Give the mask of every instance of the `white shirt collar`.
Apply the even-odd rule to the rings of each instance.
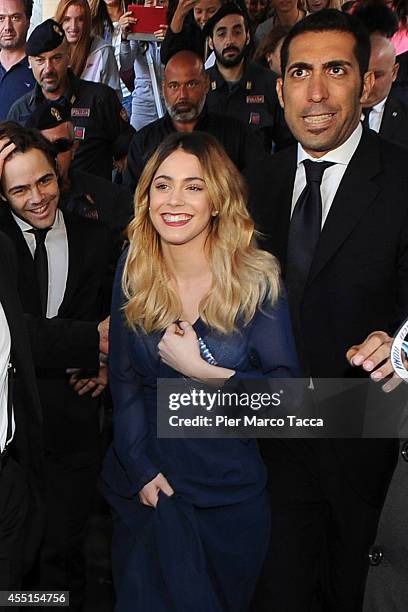
[[[361,138],[362,132],[362,124],[359,122],[358,126],[344,143],[335,149],[330,151],[318,159],[311,156],[305,151],[300,143],[298,143],[297,160],[297,167],[306,159],[317,162],[328,161],[337,164],[348,165],[357,148]]]
[[[11,210],[12,215],[14,219],[20,228],[22,232],[30,232],[34,228],[25,221],[19,217]],[[52,230],[57,229],[61,229],[63,222],[62,214],[61,210],[57,208],[55,219],[53,224],[50,229]]]
[[[372,111],[379,113],[382,112],[386,103],[388,97],[387,95],[384,99],[374,106],[372,107]]]

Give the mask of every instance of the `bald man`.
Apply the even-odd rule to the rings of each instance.
[[[209,87],[209,80],[204,68],[203,61],[196,53],[185,50],[177,53],[167,63],[164,71],[163,92],[167,113],[161,118],[149,124],[137,132],[132,139],[128,156],[128,167],[130,178],[130,185],[134,190],[146,162],[165,137],[175,131],[189,132],[197,130],[209,133],[215,137],[224,147],[227,153],[240,171],[256,159],[262,158],[266,153],[261,142],[250,128],[237,119],[230,117],[209,112],[206,107],[206,98]]]
[[[371,51],[369,69],[373,71],[375,76],[375,82],[363,111],[365,117],[364,123],[385,138],[408,148],[408,106],[404,104],[394,92],[393,85],[398,75],[399,65],[396,61],[394,46],[390,40],[379,34],[375,33],[370,36],[371,44]]]

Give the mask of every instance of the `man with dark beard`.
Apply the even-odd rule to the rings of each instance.
[[[207,100],[209,110],[238,118],[261,134],[266,147],[270,152],[273,142],[276,150],[280,150],[293,143],[293,138],[285,123],[276,92],[276,76],[270,71],[247,59],[247,51],[250,40],[249,25],[244,12],[235,2],[228,2],[206,23],[204,31],[208,38],[210,48],[214,51],[216,59],[215,65],[207,70],[210,80],[210,89]]]
[[[167,112],[163,117],[145,126],[134,135],[128,152],[128,168],[130,180],[130,185],[134,190],[146,162],[160,143],[167,135],[175,131],[182,131],[189,132],[196,130],[210,133],[223,145],[228,155],[237,167],[241,171],[256,159],[260,159],[266,154],[261,141],[250,129],[237,119],[207,111],[206,104],[209,83],[202,60],[195,52],[185,50],[175,54],[167,64],[164,72],[163,91]]]

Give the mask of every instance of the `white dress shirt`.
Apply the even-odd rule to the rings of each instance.
[[[349,163],[357,148],[361,138],[362,132],[362,127],[360,122],[359,124],[348,139],[342,145],[319,158],[314,158],[307,153],[300,144],[298,144],[297,163],[297,167],[292,198],[292,203],[291,214],[293,214],[294,209],[299,197],[306,185],[306,178],[303,160],[308,159],[315,162],[321,162],[326,161],[335,163],[334,165],[326,169],[324,173],[321,185],[322,209],[322,227],[323,227],[328,215],[338,188]]]
[[[379,133],[384,113],[384,109],[388,96],[376,105],[372,107],[369,116],[369,128],[373,130],[378,133]]]
[[[54,223],[46,235],[45,244],[48,260],[48,289],[47,312],[47,318],[51,318],[57,316],[59,308],[63,300],[65,292],[68,273],[68,243],[66,229],[62,212],[58,208]],[[33,227],[20,218],[13,214],[15,220],[22,232],[32,255],[34,257],[36,246],[35,236],[32,232]]]
[[[8,390],[8,368],[10,360],[11,340],[10,332],[6,317],[1,302],[0,305],[0,452],[3,452],[6,445],[13,437],[15,428],[14,417],[12,419],[12,434],[11,438],[7,440],[7,427],[8,423],[7,418]]]

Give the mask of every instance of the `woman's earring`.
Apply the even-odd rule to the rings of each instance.
[[[218,212],[220,211],[216,210],[212,212],[212,216],[215,217],[220,213]]]

